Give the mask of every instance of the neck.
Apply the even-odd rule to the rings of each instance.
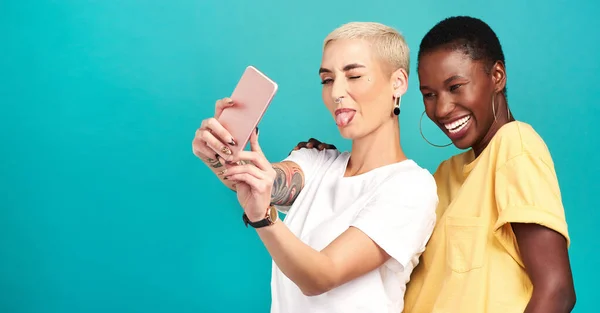
[[[384,124],[366,136],[353,140],[352,144],[351,155],[348,165],[346,169],[345,176],[353,176],[362,174],[383,166],[399,162],[407,159],[400,145],[400,133],[397,119],[393,119],[388,123]]]
[[[508,105],[505,97],[503,95],[497,98],[499,100],[496,111],[496,117],[493,123],[484,137],[478,142],[472,146],[475,157],[479,156],[487,146],[491,140],[502,126],[515,120],[513,116],[508,107]]]

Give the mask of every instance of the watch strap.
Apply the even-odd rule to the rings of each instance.
[[[252,226],[254,228],[260,228],[272,225],[275,222],[270,219],[271,211],[274,209],[271,205],[267,210],[267,212],[264,219],[255,222],[251,222],[244,211],[243,216],[243,220],[246,227],[248,227],[248,225]]]

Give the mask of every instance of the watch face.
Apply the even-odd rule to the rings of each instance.
[[[278,216],[278,214],[277,209],[273,206],[271,206],[269,210],[269,217],[271,221],[271,222],[275,222]]]

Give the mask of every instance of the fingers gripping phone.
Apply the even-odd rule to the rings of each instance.
[[[218,119],[222,126],[232,135],[237,145],[229,147],[234,154],[244,149],[247,144],[252,133],[259,123],[277,91],[278,85],[265,75],[253,66],[248,66],[244,72],[233,92],[230,97],[234,102],[233,106],[225,108]]]

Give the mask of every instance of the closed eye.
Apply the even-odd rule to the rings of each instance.
[[[325,78],[327,79],[322,80],[321,84],[326,85],[324,84],[328,84],[334,81],[332,80],[334,79],[329,78]]]
[[[461,88],[462,84],[455,84],[450,86],[450,90],[451,92],[457,90],[460,86]]]
[[[352,76],[348,78],[352,79],[357,79],[362,77],[360,76]]]
[[[435,95],[432,93],[425,93],[423,94],[423,98],[429,99],[427,98],[431,98]]]

